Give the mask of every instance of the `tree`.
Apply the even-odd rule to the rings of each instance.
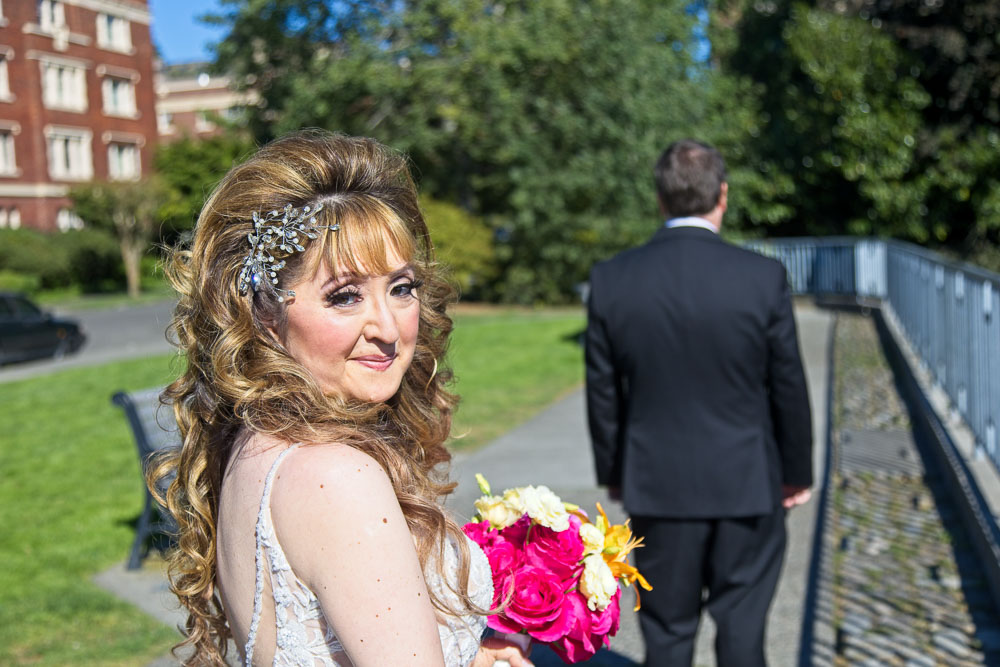
[[[154,167],[164,183],[170,190],[170,196],[162,211],[164,226],[161,234],[168,243],[177,232],[192,228],[209,193],[230,168],[250,155],[254,146],[253,141],[243,133],[231,131],[202,139],[196,139],[188,136],[157,146],[154,158]]]
[[[1000,116],[1000,57],[996,35],[1000,29],[1000,6],[988,0],[955,3],[912,0],[814,0],[810,2],[730,0],[717,3],[712,16],[713,51],[718,68],[757,90],[757,130],[745,138],[748,149],[740,166],[782,185],[771,192],[755,192],[748,227],[764,222],[778,234],[877,234],[955,248],[967,253],[983,240],[998,240],[1000,229],[1000,135],[995,128]],[[752,209],[778,202],[777,216],[763,221]]]
[[[162,206],[169,200],[169,190],[157,176],[139,181],[96,181],[72,187],[69,194],[76,212],[84,221],[96,227],[110,229],[117,238],[125,271],[128,295],[134,298],[139,295],[141,278],[140,266],[142,257],[155,237],[161,217],[160,212]]]
[[[649,237],[658,221],[650,170],[659,152],[673,139],[698,134],[707,121],[705,100],[714,72],[696,65],[690,53],[693,18],[686,0],[537,0],[530,2],[439,0],[334,3],[317,0],[224,0],[222,12],[210,19],[229,31],[216,48],[218,67],[259,92],[262,102],[250,122],[260,140],[300,127],[313,126],[372,136],[411,155],[423,190],[437,199],[452,201],[496,225],[501,276],[497,291],[504,300],[527,303],[570,299],[594,262]]]

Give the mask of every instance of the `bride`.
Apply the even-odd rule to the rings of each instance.
[[[408,665],[487,666],[504,659],[515,667],[531,664],[517,646],[493,637],[480,642],[493,595],[488,561],[437,502],[454,487],[436,471],[451,458],[444,446],[456,398],[444,388],[451,376],[443,359],[452,325],[444,310],[454,294],[440,276],[405,159],[372,140],[311,131],[289,135],[266,146],[224,178],[203,207],[189,248],[175,250],[167,271],[180,296],[172,326],[187,368],[163,395],[173,406],[184,442],[180,450],[152,467],[151,482],[175,473],[164,502],[180,527],[177,546],[170,559],[171,588],[189,613],[183,643],[194,650],[184,664],[224,666],[230,637],[246,665]]]

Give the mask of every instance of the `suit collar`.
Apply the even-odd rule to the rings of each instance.
[[[685,226],[670,228],[661,226],[653,237],[651,242],[658,242],[679,239],[697,239],[709,241],[722,241],[718,233],[705,228]]]

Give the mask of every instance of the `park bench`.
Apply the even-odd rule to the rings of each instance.
[[[149,551],[149,543],[158,538],[162,549],[164,539],[169,540],[176,532],[176,524],[170,514],[155,501],[145,483],[145,475],[150,456],[159,450],[180,447],[179,432],[170,406],[160,402],[161,386],[135,392],[117,392],[112,397],[112,402],[123,409],[128,420],[138,452],[145,496],[144,505],[136,527],[136,533],[126,567],[130,570],[138,569]],[[158,486],[162,492],[166,490],[172,478],[161,480]]]

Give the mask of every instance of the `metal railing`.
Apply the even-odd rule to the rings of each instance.
[[[854,298],[861,303],[878,301],[884,310],[890,310],[924,367],[949,398],[952,406],[975,434],[978,447],[1000,468],[1000,453],[997,449],[997,424],[1000,419],[1000,289],[1000,275],[970,265],[949,261],[930,251],[908,243],[881,240],[841,238],[798,238],[747,242],[745,246],[784,263],[794,293]]]

